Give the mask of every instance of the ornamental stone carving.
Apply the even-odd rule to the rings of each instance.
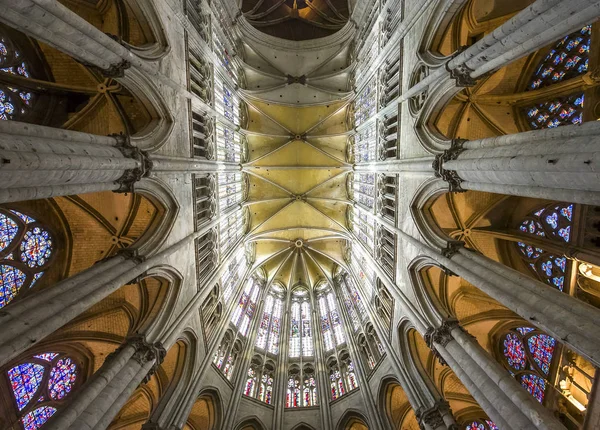
[[[452,170],[448,170],[444,168],[444,163],[451,160],[456,160],[460,154],[464,151],[464,143],[467,140],[461,139],[452,139],[450,148],[441,153],[436,155],[432,165],[435,176],[440,178],[449,184],[449,192],[462,192],[466,191],[461,186],[462,180],[456,171]]]

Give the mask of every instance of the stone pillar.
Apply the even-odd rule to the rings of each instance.
[[[148,381],[165,357],[166,352],[160,343],[149,344],[143,336],[135,336],[130,338],[114,352],[108,356],[102,366],[75,394],[70,402],[63,408],[58,411],[45,426],[50,430],[86,430],[106,428],[117,414],[127,400],[142,381]]]
[[[519,428],[553,430],[565,430],[564,426],[543,406],[532,396],[498,363],[480,346],[476,340],[462,329],[456,320],[445,320],[439,328],[429,328],[425,336],[425,340],[434,353],[444,364],[448,364],[494,422],[501,428]]]
[[[285,407],[288,367],[289,348],[291,299],[292,297],[291,291],[288,291],[284,304],[283,313],[281,320],[280,333],[280,342],[278,368],[276,372],[276,385],[274,388],[274,405],[275,409],[273,423],[273,428],[283,428],[283,418]]]
[[[234,428],[237,412],[239,408],[239,404],[243,397],[242,390],[246,381],[246,376],[254,350],[256,333],[259,325],[261,321],[264,307],[264,300],[268,292],[268,285],[264,285],[260,292],[255,313],[249,327],[248,334],[243,352],[240,355],[233,380],[235,381],[232,397],[227,408],[227,415],[224,417],[223,430],[230,430]]]
[[[11,121],[1,121],[0,126],[0,203],[29,200],[110,190],[124,192],[132,192],[134,183],[146,175],[150,167],[145,153],[130,144],[127,136],[101,136]]]
[[[476,252],[466,249],[459,243],[454,244],[444,251],[445,258],[438,259],[440,263],[452,272],[474,285],[506,307],[549,334],[562,343],[585,357],[597,366],[600,365],[600,333],[597,329],[600,324],[600,310],[511,268],[488,258]]]
[[[432,407],[428,408],[423,407],[416,410],[415,414],[421,428],[428,430],[459,430],[453,416],[448,402],[444,400],[440,400],[433,405]]]
[[[431,387],[429,381],[425,381],[415,368],[411,368],[406,363],[401,364],[395,351],[382,327],[380,320],[377,316],[371,300],[362,300],[369,311],[371,321],[380,341],[385,348],[387,357],[412,407],[421,426],[428,430],[442,430],[453,429],[457,426],[448,404],[435,387]],[[350,266],[350,273],[363,298],[367,297],[360,281]]]
[[[600,155],[600,125],[596,121],[580,125],[565,126],[550,130],[540,130],[473,141],[453,140],[451,148],[437,155],[433,165],[437,176],[448,182],[450,191],[472,190],[585,204],[600,205],[600,163],[598,159]]]
[[[310,294],[313,336],[315,359],[315,378],[317,381],[318,403],[321,413],[321,423],[324,430],[332,429],[332,422],[330,406],[331,396],[329,389],[329,377],[328,370],[325,362],[326,358],[323,352],[324,341],[322,337],[319,314],[317,310],[317,303],[314,299],[314,294]]]
[[[7,306],[0,310],[0,324],[3,328],[0,334],[0,365],[4,365],[10,360],[42,340],[101,300],[153,267],[162,264],[168,256],[182,248],[191,244],[203,232],[197,232],[149,258],[137,255],[137,251],[126,249],[115,256],[102,261],[82,272],[55,285]],[[35,308],[35,312],[29,311]]]
[[[364,405],[368,413],[370,421],[370,428],[375,430],[384,428],[377,406],[374,399],[376,398],[371,391],[364,365],[364,361],[360,358],[359,348],[357,347],[353,329],[347,309],[343,301],[341,292],[339,282],[335,282],[336,289],[335,294],[340,313],[342,317],[342,322],[346,338],[346,342],[354,366],[357,379],[359,383],[360,393],[363,398]],[[333,289],[334,283],[330,280]]]
[[[56,0],[0,0],[3,12],[0,18],[2,22],[23,32],[67,54],[81,62],[98,68],[107,76],[115,77],[123,76],[125,70],[133,65],[140,65],[142,62],[124,46],[108,35],[99,30]]]
[[[251,273],[251,268],[249,268],[232,295],[233,299],[227,305],[226,310],[206,350],[206,354],[203,359],[193,385],[192,394],[185,404],[180,407],[174,420],[176,428],[183,428],[192,408],[198,394],[201,390],[203,386],[203,377],[210,367],[217,349],[230,323],[231,315],[238,303],[236,299],[239,299]],[[196,314],[200,303],[190,308],[192,312],[189,317]],[[239,366],[243,358],[240,353],[238,360],[235,364],[236,369]],[[221,274],[221,273],[214,279],[215,283]]]
[[[473,45],[462,51],[457,52],[450,60],[445,63],[445,67],[439,67],[415,85],[401,95],[401,100],[407,100],[419,94],[448,77],[455,79],[458,87],[472,86],[476,83],[476,79],[487,73],[494,71],[549,44],[595,20],[600,14],[600,3],[596,1],[584,0],[575,0],[566,2],[561,0],[537,0]]]

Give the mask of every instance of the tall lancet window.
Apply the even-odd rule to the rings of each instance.
[[[229,301],[234,290],[238,286],[247,266],[244,247],[240,247],[240,248],[233,257],[226,270],[221,277],[221,284],[223,293],[222,293],[225,304]]]
[[[321,295],[318,300],[321,323],[321,329],[323,337],[325,349],[327,351],[333,350],[335,346],[345,343],[345,339],[341,319],[338,310],[334,294],[330,291],[329,293]]]
[[[253,279],[248,281],[246,286],[239,300],[238,305],[234,311],[230,322],[238,329],[240,334],[244,337],[247,336],[250,323],[254,314],[260,288],[256,280]]]
[[[310,357],[314,356],[311,320],[311,306],[308,294],[305,290],[297,290],[294,294],[292,300],[290,316],[290,329],[289,356],[293,358],[300,357]]]
[[[285,408],[309,407],[317,405],[317,397],[314,360],[313,330],[311,320],[311,300],[308,290],[303,287],[297,287],[292,294],[290,310],[290,328],[288,370],[288,378]]]
[[[260,349],[268,351],[270,354],[277,355],[279,352],[279,347],[281,324],[282,307],[283,303],[281,298],[270,293],[266,298],[262,317],[260,325],[258,329],[257,337],[255,346]]]
[[[526,90],[534,91],[546,87],[558,84],[563,81],[571,80],[587,73],[589,68],[589,56],[591,44],[592,26],[588,25],[575,32],[568,35],[559,40],[547,53],[537,66]],[[584,94],[580,88],[577,92],[548,100],[525,108],[525,112],[529,125],[533,129],[553,128],[564,125],[581,124],[583,119]]]

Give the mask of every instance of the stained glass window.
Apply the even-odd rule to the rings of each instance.
[[[362,173],[356,172],[354,174],[353,185],[354,201],[368,209],[373,209],[376,195],[376,173]]]
[[[241,161],[242,144],[242,139],[241,134],[231,128],[218,122],[216,125],[217,135],[217,160],[220,161],[238,163]]]
[[[219,243],[221,255],[226,255],[229,250],[238,243],[239,239],[243,236],[244,224],[242,210],[240,209],[229,214],[219,223]]]
[[[49,232],[33,218],[20,212],[0,210],[0,308],[4,307],[14,299],[23,288],[30,289],[43,275],[52,255],[53,249],[52,238]]]
[[[225,303],[228,302],[234,290],[238,285],[247,267],[245,259],[244,249],[242,246],[235,254],[221,278],[221,284],[223,292],[223,298]]]
[[[249,280],[241,296],[237,306],[232,315],[231,321],[234,326],[237,327],[240,334],[245,337],[246,335],[256,307],[256,303],[260,289],[258,283],[253,280]]]
[[[553,46],[542,61],[538,65],[535,71],[529,86],[530,89],[536,89],[546,87],[561,81],[572,78],[587,72],[589,65],[589,53],[591,42],[591,24],[579,30],[564,37]]]
[[[354,369],[354,365],[350,361],[346,367],[346,377],[348,389],[350,391],[354,389],[358,386]]]
[[[376,139],[376,126],[373,122],[353,136],[353,147],[356,165],[357,164],[367,163],[376,161],[377,142]]]
[[[308,407],[317,405],[317,396],[316,381],[313,375],[305,375],[304,379],[303,394],[303,406]]]
[[[261,401],[266,403],[270,405],[272,400],[273,378],[270,373],[263,373],[261,377],[261,381],[258,396],[257,398]]]
[[[240,126],[240,101],[236,94],[223,81],[218,75],[215,75],[215,110],[224,117],[236,126]]]
[[[354,124],[356,128],[365,122],[376,113],[377,105],[377,79],[373,78],[366,86],[358,96],[354,103]]]
[[[492,421],[488,419],[479,419],[468,423],[464,426],[465,430],[499,430],[495,423]]]
[[[538,65],[529,83],[528,90],[534,90],[552,85],[562,81],[570,79],[586,73],[589,67],[589,53],[591,41],[591,24],[578,31],[564,37],[553,46],[542,61]],[[571,124],[581,124],[583,117],[584,93],[576,93],[568,96],[559,98],[532,106],[525,109],[531,129],[551,128]]]
[[[335,400],[345,394],[345,391],[340,371],[337,369],[332,369],[330,373],[331,400]]]
[[[505,363],[511,374],[515,376],[521,383],[538,401],[543,402],[546,385],[545,378],[549,376],[556,345],[555,339],[547,335],[532,327],[518,327],[505,334],[502,340],[503,352]]]
[[[301,325],[300,316],[300,308],[301,306],[299,302],[294,302],[291,306],[290,331],[289,356],[292,357],[299,357],[301,353],[301,340],[300,323]]]
[[[265,301],[263,315],[258,331],[255,346],[264,350],[266,345],[268,335],[268,331],[273,311],[273,304],[274,300],[272,295],[268,295]]]
[[[278,298],[275,298],[270,329],[268,340],[268,352],[272,354],[277,355],[279,351],[279,344],[281,324],[282,300]]]
[[[478,422],[472,422],[465,427],[465,430],[486,430],[483,424]]]
[[[367,295],[366,299],[369,300],[372,298],[374,291],[374,287],[376,279],[375,271],[369,263],[360,246],[353,244],[351,247],[351,266],[355,274],[363,285],[363,289]]]
[[[358,238],[367,248],[372,254],[374,250],[374,220],[373,216],[363,209],[359,207],[354,208],[354,213],[351,225],[352,230]]]
[[[302,342],[302,355],[305,357],[310,357],[314,355],[313,347],[313,343],[311,323],[311,308],[308,300],[303,302],[301,306]]]
[[[0,88],[0,120],[12,120],[17,119],[28,112],[32,108],[34,100],[32,93],[28,91],[2,85]],[[14,47],[11,41],[5,37],[0,37],[0,72],[27,78],[31,77],[28,63],[23,57],[22,53]]]
[[[247,375],[247,380],[244,389],[244,395],[251,397],[255,396],[254,395],[256,382],[256,373],[254,369],[253,368],[249,368]]]
[[[521,253],[523,258],[530,268],[541,280],[558,289],[563,292],[565,281],[565,276],[567,268],[567,257],[559,257],[547,252],[540,248],[529,245],[523,242],[517,242],[517,246]]]
[[[243,195],[243,187],[242,183],[243,179],[242,173],[237,172],[229,172],[227,173],[218,173],[217,176],[218,189],[219,209],[222,212],[233,206],[238,204],[242,201]]]
[[[28,361],[13,367],[6,372],[15,403],[16,410],[25,429],[38,429],[57,411],[56,407],[66,398],[73,389],[78,380],[79,370],[73,359],[67,356],[53,352],[45,352],[34,356]],[[47,405],[48,401],[52,401],[52,406]]]
[[[335,345],[339,345],[345,342],[345,338],[342,325],[336,303],[334,294],[330,292],[325,296],[321,296],[319,299],[319,304],[321,320],[321,326],[326,352],[334,348],[334,338],[335,340]]]
[[[523,220],[519,226],[520,231],[524,234],[546,239],[562,244],[572,241],[572,228],[574,217],[574,204],[553,203],[537,209],[532,212]],[[517,242],[517,246],[526,262],[533,272],[542,280],[562,291],[564,290],[568,262],[567,257],[557,256],[545,251],[541,248],[530,245],[525,242]]]
[[[552,204],[535,210],[526,217],[521,223],[519,227],[520,231],[525,234],[542,237],[562,243],[571,241],[571,230],[573,222],[574,204],[568,204],[554,203]]]
[[[301,406],[300,387],[300,383],[296,377],[291,377],[288,381],[288,386],[286,398],[286,407],[291,408],[296,408]]]

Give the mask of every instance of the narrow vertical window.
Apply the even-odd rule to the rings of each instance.
[[[301,306],[302,326],[302,356],[307,357],[313,356],[314,353],[313,348],[313,342],[311,324],[311,313],[310,304],[308,301],[304,301]]]
[[[290,357],[299,357],[300,355],[301,344],[300,321],[300,303],[296,302],[291,304],[290,335],[289,353]]]

